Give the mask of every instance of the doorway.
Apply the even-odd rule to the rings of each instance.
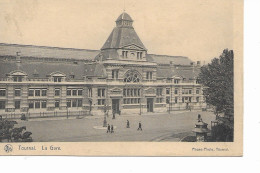
[[[112,112],[113,110],[116,114],[120,114],[119,111],[119,99],[112,99]]]
[[[147,112],[153,112],[153,98],[147,98]]]

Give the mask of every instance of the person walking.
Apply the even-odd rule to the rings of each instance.
[[[127,122],[127,128],[130,128],[130,123],[128,119]]]
[[[114,133],[114,128],[112,124],[111,127],[111,133]]]
[[[142,132],[142,125],[140,121],[139,124],[139,125],[137,130],[141,130]]]
[[[107,133],[111,132],[110,131],[110,125],[108,123],[107,129]]]

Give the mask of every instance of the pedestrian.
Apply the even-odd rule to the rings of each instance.
[[[130,123],[128,119],[127,122],[127,128],[130,128]]]
[[[112,124],[111,127],[111,133],[114,133],[114,128]]]
[[[141,122],[139,122],[139,126],[137,130],[141,130],[142,132],[142,126]]]
[[[108,123],[107,129],[107,133],[111,132],[110,131],[110,125]]]

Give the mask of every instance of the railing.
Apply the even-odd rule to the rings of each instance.
[[[24,114],[26,118],[26,119],[41,118],[50,118],[67,117],[67,118],[72,117],[81,118],[86,116],[90,116],[92,115],[90,111],[89,110],[79,111],[73,111],[67,110],[69,111],[54,111],[38,112],[18,113],[11,112],[13,113],[0,114],[0,117],[1,115],[3,119],[21,119],[22,114]]]

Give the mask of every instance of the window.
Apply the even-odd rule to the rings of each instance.
[[[112,79],[118,79],[119,74],[119,70],[112,70]]]
[[[54,82],[61,82],[61,77],[54,77]]]
[[[41,108],[46,108],[46,104],[47,102],[48,101],[44,100],[42,101],[41,102]]]
[[[169,95],[170,93],[170,88],[166,88],[166,94]]]
[[[157,88],[156,95],[158,96],[162,96],[162,90],[164,89],[160,88]]]
[[[55,96],[59,96],[60,94],[60,89],[55,89]]]
[[[153,77],[152,74],[153,76],[152,72],[146,72],[146,79],[148,80],[152,80]]]
[[[34,90],[33,89],[29,89],[29,96],[34,96]]]
[[[169,104],[170,102],[170,97],[166,97],[166,103]]]
[[[67,89],[67,96],[71,96],[71,90],[69,89]]]
[[[138,59],[142,59],[142,52],[137,52],[137,57]]]
[[[161,98],[157,98],[156,101],[158,103],[162,103],[163,101],[163,99]]]
[[[196,101],[198,104],[199,101],[199,97],[196,97]]]
[[[192,98],[193,97],[188,97],[189,102],[191,102]]]
[[[33,101],[29,101],[29,108],[34,108],[34,102]]]
[[[40,101],[35,101],[35,109],[39,109],[40,107]]]
[[[77,96],[77,90],[75,88],[73,91],[72,89],[72,94],[73,96]]]
[[[178,97],[175,97],[175,103],[178,103]]]
[[[42,92],[42,96],[46,96],[47,94],[47,89],[43,89]]]
[[[185,99],[184,101],[184,97],[182,97],[182,103],[184,103]]]
[[[60,101],[59,100],[55,100],[55,108],[59,108],[60,106]]]
[[[192,94],[192,90],[189,90],[189,94]]]
[[[128,51],[122,51],[122,54],[123,58],[127,58],[128,56]]]
[[[82,96],[83,94],[83,90],[81,89],[79,90],[78,91],[78,96]]]
[[[98,105],[105,105],[105,99],[98,99]]]
[[[177,84],[179,83],[179,80],[178,79],[174,79],[174,83]]]
[[[13,78],[14,82],[22,82],[22,76],[14,76]]]
[[[78,107],[82,107],[82,100],[78,100]]]
[[[182,92],[182,94],[192,94],[192,90],[190,89],[183,89]]]
[[[92,97],[92,88],[88,88],[88,97]]]
[[[19,89],[15,89],[15,96],[20,96],[21,94],[21,90]]]
[[[186,81],[186,78],[183,78],[183,81]]]
[[[5,101],[0,101],[0,109],[5,109]]]
[[[124,80],[124,82],[132,82],[137,83],[135,82],[140,82],[140,76],[138,72],[133,70],[132,71],[128,71],[125,75]]]
[[[6,96],[6,90],[5,89],[1,89],[0,92],[0,96]]]
[[[98,97],[105,97],[105,89],[98,89]]]
[[[40,90],[38,89],[36,90],[35,91],[35,96],[40,96]]]
[[[198,88],[196,91],[196,94],[200,94],[200,90]]]
[[[20,101],[15,101],[15,109],[20,109]]]
[[[72,107],[77,107],[77,100],[73,100],[72,103]]]
[[[75,75],[70,75],[70,79],[74,79],[75,77]]]
[[[71,107],[71,100],[67,100],[67,108]]]
[[[175,94],[178,94],[178,89],[175,89]]]

